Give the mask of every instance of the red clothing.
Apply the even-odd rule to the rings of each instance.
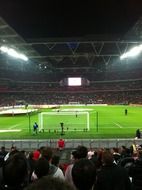
[[[37,150],[36,149],[33,153],[33,160],[38,160],[40,155],[40,152]]]
[[[58,142],[58,148],[64,148],[65,144],[65,141],[63,139],[59,139]]]

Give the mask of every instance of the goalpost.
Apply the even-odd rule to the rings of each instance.
[[[46,129],[51,129],[56,130],[54,129],[60,130],[60,123],[63,122],[64,124],[65,130],[74,131],[74,130],[78,131],[82,131],[83,129],[87,129],[89,132],[90,126],[90,119],[89,112],[78,112],[80,111],[66,112],[58,111],[56,112],[42,112],[38,114],[39,130],[42,131]]]

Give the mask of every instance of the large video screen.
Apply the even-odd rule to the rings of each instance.
[[[81,86],[82,84],[82,82],[81,77],[69,77],[68,80],[68,86]]]

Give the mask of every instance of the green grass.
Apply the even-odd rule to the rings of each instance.
[[[39,122],[38,121],[38,114],[33,114],[29,117],[28,115],[14,116],[0,116],[0,130],[9,129],[21,129],[21,132],[0,132],[0,139],[56,139],[60,137],[60,122],[63,121],[65,128],[65,134],[62,138],[71,139],[79,139],[110,138],[134,138],[136,129],[142,129],[142,107],[120,106],[82,106],[78,106],[73,107],[62,107],[62,109],[66,108],[71,109],[78,109],[76,108],[85,109],[93,109],[89,111],[90,119],[90,129],[86,132],[84,132],[84,128],[86,128],[86,116],[80,115],[76,118],[75,115],[71,116],[59,116],[61,117],[53,116],[47,116],[44,120],[44,126],[45,132],[37,135],[33,135],[32,131],[32,127],[35,121]],[[126,117],[123,110],[128,109],[128,114]],[[96,111],[98,114],[98,132],[97,129],[97,124]],[[41,110],[48,112],[53,110]],[[66,130],[68,126],[68,132]]]

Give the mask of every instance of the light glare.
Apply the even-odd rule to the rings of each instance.
[[[11,56],[17,58],[21,59],[25,61],[28,61],[28,57],[27,57],[23,54],[18,53],[17,51],[11,48],[9,48],[5,46],[1,46],[0,49],[2,52],[6,53]]]
[[[131,49],[127,52],[121,55],[120,58],[121,60],[127,58],[136,56],[140,54],[142,50],[142,45],[138,45],[140,46],[137,46]]]

